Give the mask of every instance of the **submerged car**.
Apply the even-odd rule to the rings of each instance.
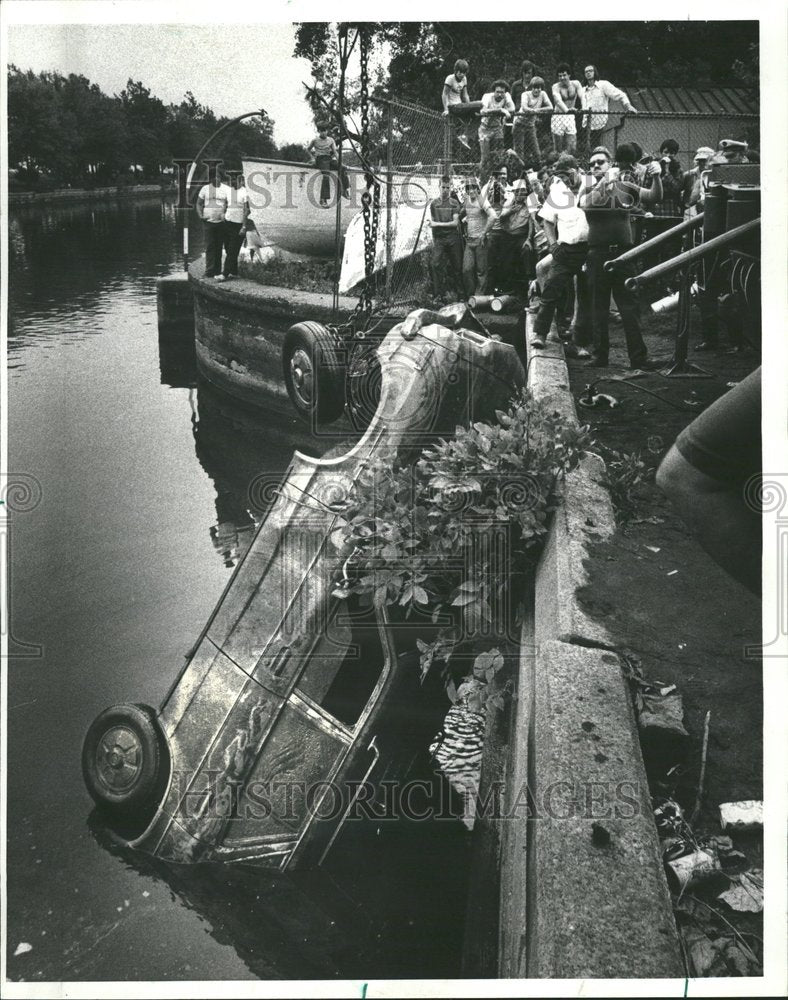
[[[436,725],[421,696],[412,629],[391,619],[385,610],[336,595],[345,570],[331,541],[354,483],[372,461],[407,462],[438,437],[452,435],[458,423],[493,416],[525,381],[515,348],[470,327],[472,321],[458,305],[436,314],[418,310],[390,331],[377,349],[380,362],[380,396],[375,414],[362,438],[345,455],[315,459],[296,453],[272,505],[158,712],[141,704],[108,708],[89,726],[81,760],[87,788],[121,841],[169,862],[249,861],[280,868],[320,863],[367,789],[384,778],[402,777],[415,740],[426,747]]]

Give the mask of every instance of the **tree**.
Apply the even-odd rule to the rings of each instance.
[[[294,143],[289,143],[281,147],[278,154],[279,159],[294,162],[299,162],[303,163],[309,161],[309,154],[307,150],[302,144]]]
[[[167,141],[168,112],[161,100],[151,96],[151,91],[140,82],[129,79],[126,88],[121,92],[120,96],[129,146],[135,163],[142,165],[144,177],[158,178],[163,165],[168,164],[170,158]]]

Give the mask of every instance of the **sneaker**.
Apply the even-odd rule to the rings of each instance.
[[[226,279],[225,275],[221,274],[219,274],[214,276],[214,280],[218,282],[224,282]]]
[[[542,336],[539,334],[534,333],[531,337],[530,341],[530,345],[535,348],[545,348],[545,342]]]

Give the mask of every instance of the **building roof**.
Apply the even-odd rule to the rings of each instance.
[[[753,101],[747,90],[740,88],[720,87],[700,89],[681,87],[622,87],[639,112],[648,113],[702,114],[759,114],[758,101]]]

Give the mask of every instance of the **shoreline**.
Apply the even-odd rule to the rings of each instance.
[[[163,187],[158,184],[148,184],[146,185],[108,186],[91,189],[77,188],[56,189],[48,192],[9,192],[7,205],[11,208],[23,205],[34,205],[61,202],[81,202],[101,200],[105,201],[138,197],[150,198],[156,196],[162,197],[170,193],[175,193],[175,188],[169,186]]]

